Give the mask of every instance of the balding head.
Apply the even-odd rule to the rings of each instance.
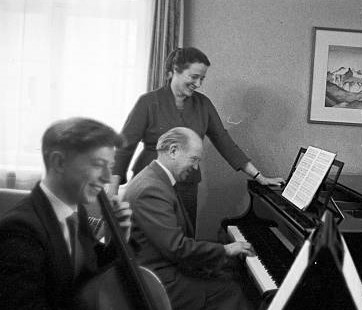
[[[183,149],[187,149],[191,142],[196,143],[200,143],[202,146],[202,141],[198,134],[192,130],[188,128],[184,127],[175,127],[168,131],[159,137],[156,149],[158,153],[167,152],[171,145],[175,144],[179,145]]]
[[[201,159],[203,149],[202,140],[199,135],[189,128],[181,127],[175,127],[162,135],[159,139],[156,147],[158,154],[158,160],[169,169],[177,181],[181,181],[184,180],[192,169],[198,169],[198,164]]]

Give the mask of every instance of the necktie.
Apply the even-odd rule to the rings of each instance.
[[[82,247],[79,238],[79,223],[78,216],[77,212],[73,212],[71,216],[69,216],[66,220],[68,226],[70,238],[71,248],[71,254],[72,260],[74,267],[75,272],[75,276],[77,276],[80,272],[84,259],[84,255]]]
[[[177,184],[175,184],[174,187],[175,192],[178,199],[179,205],[183,214],[186,227],[185,226],[186,234],[189,237],[194,237],[195,234],[194,231],[191,221],[187,213],[185,208],[181,197],[177,189]]]

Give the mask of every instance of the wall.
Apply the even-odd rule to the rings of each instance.
[[[300,147],[312,145],[337,153],[338,159],[345,162],[344,174],[362,174],[362,140],[361,127],[336,125],[312,124],[307,122],[310,91],[313,26],[362,30],[362,3],[358,0],[342,1],[328,0],[185,0],[185,36],[184,45],[198,47],[208,55],[211,65],[201,91],[208,95],[217,108],[225,126],[235,141],[250,156],[257,167],[266,175],[287,177],[288,171]],[[201,238],[214,239],[221,217],[239,215],[244,212],[249,203],[245,175],[233,171],[208,141],[205,141],[206,154],[204,162],[204,180],[200,188],[199,226],[198,233]]]

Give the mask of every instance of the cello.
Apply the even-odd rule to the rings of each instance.
[[[108,225],[111,235],[111,240],[115,245],[117,257],[112,266],[102,273],[90,280],[81,290],[78,295],[78,300],[80,304],[80,308],[86,310],[115,310],[119,309],[126,310],[130,309],[145,310],[172,310],[170,302],[166,291],[161,282],[155,274],[147,268],[137,265],[136,260],[132,252],[127,248],[127,244],[119,230],[118,224],[113,215],[112,208],[104,189],[97,196],[103,214],[104,220]]]

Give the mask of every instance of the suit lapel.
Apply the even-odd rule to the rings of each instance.
[[[38,185],[34,190],[32,196],[35,210],[39,217],[45,229],[49,234],[50,241],[48,250],[54,264],[57,279],[62,283],[69,285],[69,279],[73,280],[74,268],[64,237],[57,218],[46,196]],[[97,266],[97,257],[94,248],[96,242],[89,228],[87,220],[87,212],[83,206],[79,206],[78,209],[80,236],[80,241],[84,251],[88,255],[85,255],[84,267],[84,271],[93,273],[96,272]]]
[[[192,226],[191,221],[188,216],[183,204],[181,198],[178,194],[176,189],[172,186],[171,182],[165,171],[154,161],[148,166],[159,176],[159,177],[165,184],[165,186],[167,186],[169,191],[174,195],[174,200],[176,201],[177,205],[176,212],[177,210],[177,216],[182,225],[182,227],[186,236],[190,237],[194,236],[194,230]]]
[[[71,261],[70,255],[60,226],[57,218],[46,196],[40,188],[39,184],[37,184],[32,193],[32,198],[34,209],[38,216],[45,230],[48,234],[48,245],[46,250],[49,254],[51,263],[53,263],[53,268],[51,268],[55,273],[55,278],[59,284],[59,286],[69,286],[73,279],[74,270]]]
[[[177,199],[181,212],[182,212],[185,224],[186,231],[185,232],[186,236],[191,237],[195,236],[194,235],[194,229],[191,223],[191,221],[184,206],[182,199],[177,190],[177,183],[174,187],[174,189]]]

